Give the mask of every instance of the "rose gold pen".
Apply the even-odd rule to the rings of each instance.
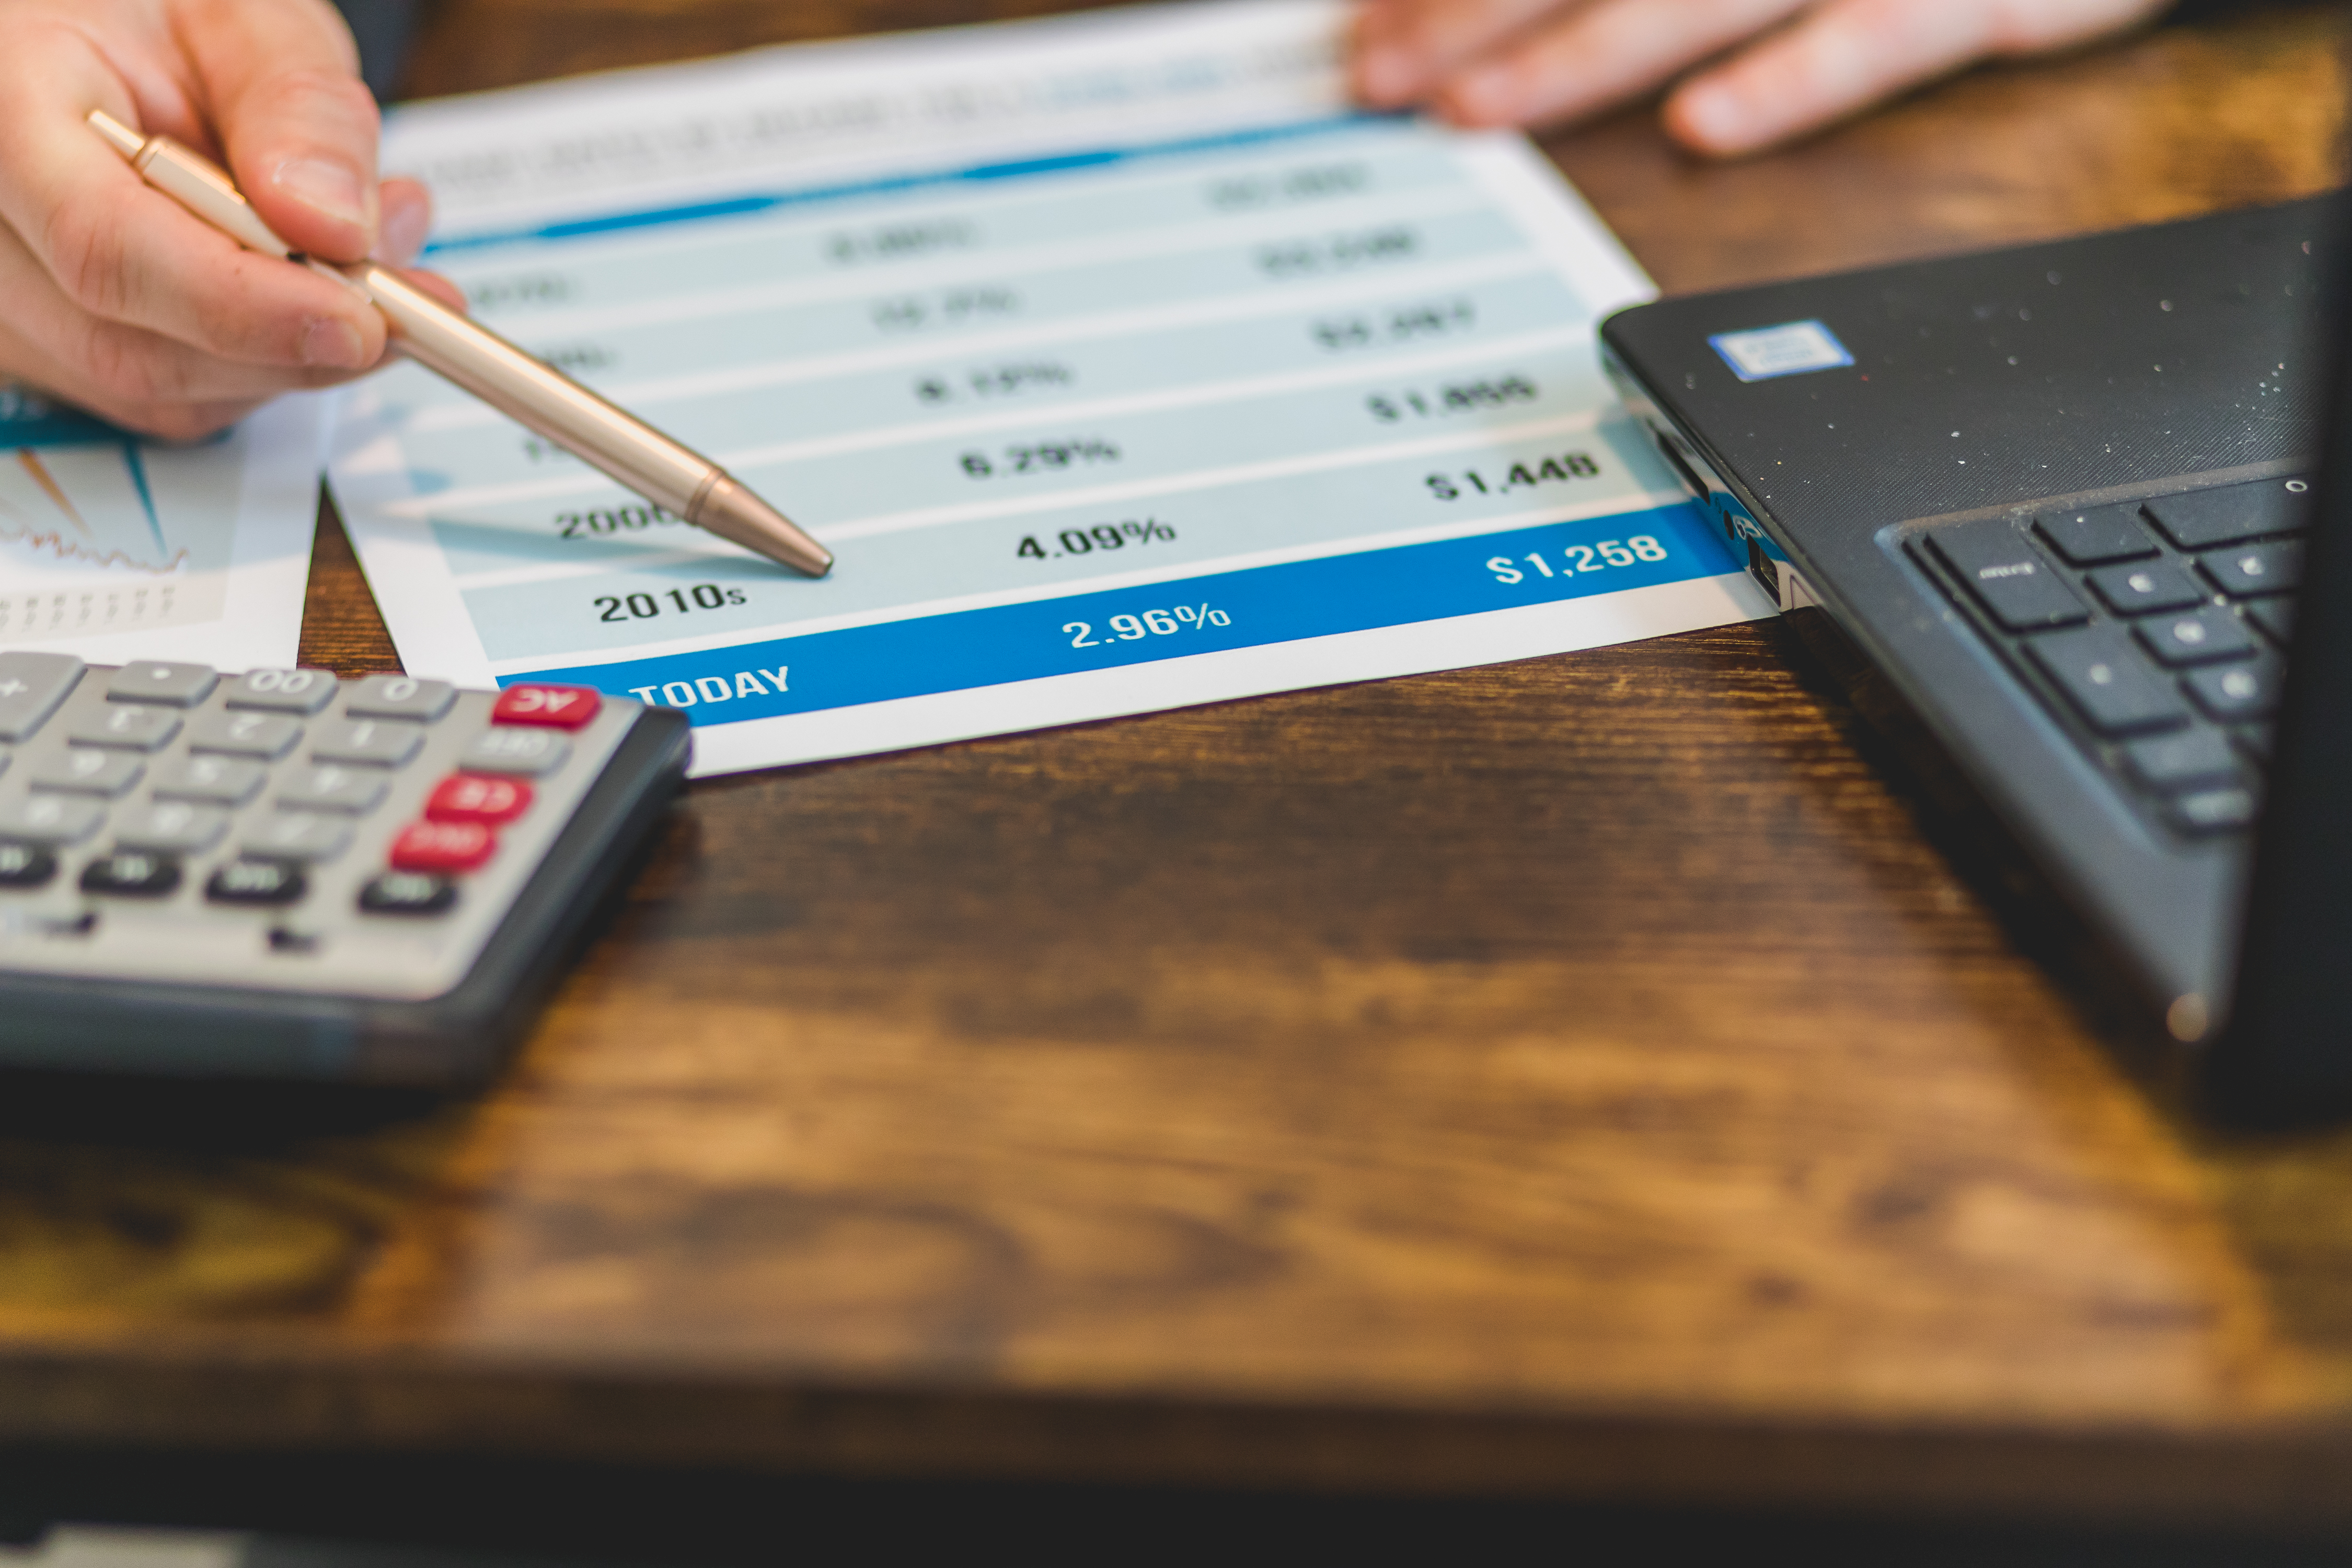
[[[145,137],[95,110],[87,121],[146,181],[249,249],[298,261],[365,295],[385,317],[394,343],[410,357],[685,521],[810,576],[824,576],[833,565],[832,553],[721,468],[372,261],[339,267],[298,255],[261,221],[224,170],[168,136]]]

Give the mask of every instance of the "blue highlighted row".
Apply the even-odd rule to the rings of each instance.
[[[562,681],[686,710],[698,726],[809,712],[1445,618],[1713,576],[1742,569],[1710,519],[1695,503],[1458,539],[1206,574],[1193,578],[766,640],[665,657],[539,670],[501,678],[501,683]]]

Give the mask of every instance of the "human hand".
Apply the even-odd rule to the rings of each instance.
[[[1734,156],[1782,142],[1978,60],[2056,50],[2123,30],[2163,10],[2169,0],[1366,0],[1357,16],[1352,79],[1360,100],[1381,109],[1423,103],[1464,126],[1540,126],[1581,119],[1641,97],[1728,50],[1730,58],[1685,78],[1666,98],[1662,116],[1669,134],[1696,153]]]
[[[371,369],[385,355],[385,324],[365,300],[310,270],[244,249],[144,183],[84,121],[95,108],[149,134],[167,133],[227,165],[262,219],[296,248],[331,261],[412,260],[429,226],[429,197],[415,181],[376,179],[377,109],[357,75],[356,53],[341,16],[323,0],[0,0],[0,382],[16,378],[130,427],[171,438],[193,438],[228,425],[278,392],[334,384]]]

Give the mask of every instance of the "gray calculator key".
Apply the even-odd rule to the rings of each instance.
[[[454,700],[455,689],[448,682],[382,675],[365,678],[352,688],[345,703],[344,711],[353,717],[409,720],[427,723],[441,718]]]
[[[330,670],[306,669],[256,669],[232,681],[224,699],[226,708],[257,710],[307,716],[314,714],[331,701],[341,685]]]
[[[566,740],[542,728],[504,725],[490,729],[470,740],[460,752],[457,765],[460,769],[482,772],[537,775],[552,772],[568,758],[569,747]]]
[[[192,718],[188,744],[191,751],[221,752],[269,759],[282,756],[301,738],[302,727],[292,719],[279,714],[253,711],[207,711]]]
[[[75,721],[68,731],[69,740],[86,744],[143,751],[155,751],[170,742],[181,729],[181,719],[166,708],[110,704],[107,709]]]
[[[192,800],[231,805],[242,805],[255,795],[267,773],[261,763],[246,759],[216,755],[198,754],[168,759],[158,765],[152,793],[158,797]]]
[[[207,849],[223,837],[228,825],[228,813],[215,807],[173,800],[150,802],[126,809],[117,817],[115,837],[119,847],[161,854],[194,854]]]
[[[310,755],[319,762],[360,763],[383,767],[398,767],[412,758],[422,744],[425,730],[421,724],[364,718],[329,721],[317,731]]]
[[[372,810],[383,800],[387,789],[386,778],[379,769],[324,764],[297,771],[283,780],[276,799],[280,805],[302,809],[359,814]]]
[[[71,844],[90,836],[104,817],[104,808],[95,801],[60,795],[35,795],[0,802],[0,839],[50,845]]]
[[[108,683],[107,697],[110,701],[161,703],[182,708],[192,707],[204,700],[217,682],[216,671],[204,665],[152,660],[132,662],[117,669]]]
[[[329,861],[342,852],[351,841],[352,831],[347,820],[306,812],[281,812],[256,820],[244,830],[239,841],[240,851],[249,858]]]
[[[32,789],[91,795],[111,798],[124,794],[139,781],[144,766],[136,757],[118,752],[76,747],[48,759],[32,773],[28,781]]]
[[[19,742],[34,732],[78,682],[85,667],[82,660],[69,656],[43,652],[0,651],[0,741]]]

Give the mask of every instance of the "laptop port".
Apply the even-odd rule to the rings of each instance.
[[[1678,449],[1676,443],[1664,432],[1654,430],[1654,437],[1662,454],[1696,500],[1704,503],[1709,500],[1710,491]]]

